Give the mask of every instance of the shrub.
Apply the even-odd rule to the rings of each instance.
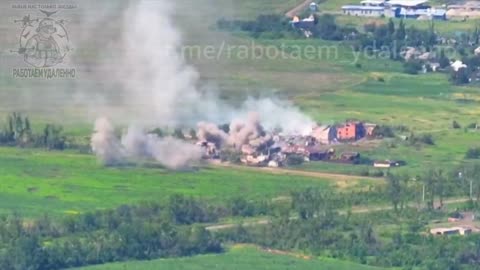
[[[419,141],[425,144],[430,145],[435,145],[435,143],[432,135],[430,134],[424,134],[419,137]]]
[[[237,164],[241,162],[240,157],[241,156],[239,152],[234,150],[228,149],[223,149],[219,154],[221,161],[225,162],[227,161],[234,164]]]
[[[468,125],[467,128],[472,129],[477,129],[477,123],[472,123]]]
[[[286,165],[289,166],[296,166],[301,165],[304,161],[304,157],[300,155],[293,154],[288,156],[286,160]]]
[[[373,133],[372,133],[374,137],[384,137],[393,138],[395,135],[392,128],[390,126],[386,125],[379,125],[374,128]]]
[[[452,123],[452,127],[455,129],[460,129],[461,127],[461,126],[455,119]]]
[[[467,150],[465,157],[467,159],[479,159],[480,157],[480,147],[472,147]]]
[[[409,139],[409,141],[410,145],[414,146],[418,146],[421,144],[431,145],[435,145],[435,143],[432,135],[427,133],[428,134],[423,134],[418,136],[412,133]]]
[[[458,85],[466,84],[470,82],[471,70],[467,68],[461,68],[457,71],[452,70],[450,77],[450,80],[453,84]]]
[[[418,73],[422,68],[422,63],[419,61],[409,61],[404,63],[404,72],[408,74],[414,75],[418,74]]]

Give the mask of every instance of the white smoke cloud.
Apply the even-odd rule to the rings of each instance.
[[[116,105],[102,111],[102,115],[127,124],[136,123],[137,127],[130,127],[122,138],[121,149],[117,149],[118,143],[106,143],[104,138],[112,138],[110,129],[105,129],[106,133],[98,132],[92,138],[92,149],[102,160],[113,161],[111,153],[123,154],[131,158],[152,158],[169,167],[176,168],[184,166],[200,158],[200,152],[183,142],[171,138],[161,139],[146,134],[142,131],[147,127],[198,126],[200,131],[205,130],[199,137],[211,136],[218,145],[225,143],[239,147],[245,143],[261,145],[270,140],[264,133],[264,128],[269,129],[280,128],[286,133],[306,134],[310,132],[314,122],[289,103],[272,99],[249,99],[237,108],[227,105],[211,93],[198,91],[200,83],[198,73],[193,67],[188,65],[179,53],[182,43],[180,32],[175,26],[172,19],[174,2],[165,0],[141,0],[132,2],[125,10],[121,31],[121,38],[106,46],[108,52],[112,57],[100,63],[100,70],[109,72],[109,80],[102,79],[106,88],[115,90]],[[215,127],[216,124],[231,122],[231,131],[228,135]],[[106,97],[102,99],[94,99],[104,101],[110,99]],[[241,122],[237,119],[248,119]]]
[[[201,84],[198,71],[186,63],[181,54],[182,42],[181,35],[172,18],[174,14],[174,2],[164,0],[141,0],[134,1],[125,9],[122,23],[120,41],[114,40],[112,45],[106,47],[107,55],[111,54],[112,58],[100,63],[102,71],[108,70],[109,80],[104,82],[111,91],[115,91],[118,104],[117,108],[111,111],[108,117],[118,121],[126,120],[133,121],[141,125],[186,126],[194,127],[198,122],[203,121],[213,122],[217,124],[228,123],[237,118],[244,118],[252,111],[256,111],[262,123],[266,129],[281,127],[287,132],[298,132],[312,125],[313,121],[287,102],[268,98],[256,99],[250,98],[243,104],[238,107],[229,106],[208,89],[200,92]]]
[[[303,113],[296,107],[285,101],[270,99],[254,99],[250,98],[245,103],[243,109],[248,112],[256,112],[263,127],[267,130],[272,130],[278,128],[280,128],[284,134],[295,134],[306,135],[310,134],[315,123],[311,118]]]
[[[96,155],[100,162],[106,165],[115,165],[123,162],[125,156],[120,144],[115,134],[114,126],[105,118],[100,118],[95,121],[94,132],[91,138],[91,146],[92,150]]]
[[[151,159],[155,160],[169,169],[179,169],[187,167],[197,162],[201,159],[201,149],[194,145],[171,137],[161,138],[155,135],[146,133],[141,129],[134,126],[130,127],[120,140],[116,137],[113,125],[105,118],[99,118],[95,124],[95,132],[92,137],[91,142],[92,151],[96,154],[99,160],[105,165],[116,165],[128,162],[134,162],[147,159]]]

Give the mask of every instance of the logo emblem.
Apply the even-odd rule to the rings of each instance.
[[[17,52],[23,56],[26,63],[36,68],[45,68],[55,66],[63,62],[67,53],[71,50],[69,37],[65,25],[65,20],[57,20],[51,17],[59,11],[49,12],[51,11],[40,10],[46,17],[32,19],[29,15],[25,16],[20,20],[15,20],[15,23],[21,23],[22,31],[19,40],[19,48]]]

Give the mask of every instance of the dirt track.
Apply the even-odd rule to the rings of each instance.
[[[391,206],[378,206],[374,207],[360,207],[352,208],[351,213],[358,213],[356,214],[390,210],[394,208]],[[239,223],[229,223],[225,224],[220,224],[208,226],[205,228],[210,231],[215,231],[229,229],[233,228],[239,225]],[[265,225],[271,222],[268,218],[264,218],[259,220],[249,221],[241,223],[243,227],[244,226],[252,226]],[[466,202],[470,199],[464,198],[458,199],[449,199],[444,201],[444,204],[450,204]],[[289,218],[292,220],[298,219],[298,217],[293,216]],[[346,214],[346,211],[341,211],[340,214]],[[414,204],[409,204],[410,208]]]
[[[341,174],[329,173],[309,171],[296,170],[292,169],[279,168],[263,167],[252,167],[222,163],[212,163],[212,165],[217,166],[256,171],[267,173],[276,174],[288,175],[292,175],[316,178],[324,180],[345,181],[371,180],[380,181],[384,180],[384,178],[375,177],[371,177]]]
[[[286,16],[291,18],[297,15],[303,11],[303,10],[309,6],[312,1],[313,0],[307,0],[305,1],[299,5],[290,10],[285,14]]]

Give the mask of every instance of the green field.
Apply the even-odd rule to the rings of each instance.
[[[252,42],[261,48],[273,47],[288,52],[297,47],[335,48],[333,54],[322,54],[312,58],[302,57],[277,58],[243,59],[223,55],[214,61],[205,59],[189,59],[200,73],[202,82],[213,82],[219,90],[221,97],[238,102],[249,95],[258,96],[280,95],[291,100],[314,119],[323,123],[337,123],[353,118],[381,124],[404,125],[417,133],[430,132],[435,136],[436,145],[414,149],[396,141],[396,148],[374,147],[365,149],[347,145],[345,150],[360,150],[362,154],[374,159],[404,159],[409,165],[401,170],[417,172],[427,165],[450,166],[461,163],[468,148],[477,144],[480,134],[474,131],[453,130],[450,125],[455,119],[465,126],[476,121],[480,116],[478,87],[452,87],[445,74],[407,75],[402,73],[401,63],[383,59],[370,59],[362,54],[356,63],[355,56],[351,48],[343,44],[316,40],[278,40],[252,39],[245,35],[222,32],[215,29],[215,22],[220,17],[250,18],[263,13],[284,12],[302,1],[291,0],[273,1],[234,1],[202,0],[194,3],[195,9],[190,8],[192,1],[178,1],[178,26],[181,30],[186,44],[211,45],[218,47],[224,42],[228,45],[248,45]],[[2,187],[4,199],[1,204],[3,209],[26,209],[32,213],[40,209],[51,209],[55,212],[74,211],[115,206],[122,202],[131,202],[143,199],[160,198],[176,192],[213,198],[234,194],[243,188],[253,191],[248,196],[259,197],[266,193],[271,197],[286,191],[278,183],[295,187],[300,186],[275,176],[227,170],[202,170],[196,173],[177,173],[142,168],[104,169],[97,165],[92,156],[5,149],[1,153],[6,182]],[[62,123],[67,134],[73,134],[86,143],[91,130],[92,115],[87,116],[88,107],[61,107],[62,99],[70,96],[69,84],[42,82],[38,84],[32,81],[15,81],[7,76],[0,77],[2,84],[0,95],[0,116],[18,110],[30,113],[31,121],[39,126],[46,122]],[[320,163],[311,163],[303,166],[308,169],[333,172],[355,173],[366,168]],[[90,55],[95,56],[95,48],[78,46],[75,52],[84,56],[87,62]],[[42,108],[23,102],[25,96],[29,102],[43,97],[47,97],[52,104],[44,103]],[[343,1],[325,1],[322,6],[339,6]],[[59,180],[52,183],[35,181],[50,178]],[[441,22],[442,27],[460,23]],[[157,186],[159,178],[169,182]],[[26,173],[19,168],[27,168],[33,173]],[[345,17],[338,17],[339,22],[345,23]],[[22,203],[17,202],[17,195],[24,199]],[[103,200],[109,194],[115,194],[107,200]],[[472,102],[461,103],[462,98]],[[139,182],[130,179],[141,179],[146,182]],[[219,188],[210,190],[210,184]],[[252,175],[261,182],[250,179]],[[358,26],[363,21],[354,21]],[[14,164],[12,169],[5,164]],[[237,183],[236,179],[241,179],[243,183]],[[88,187],[101,187],[94,190]],[[83,84],[80,78],[79,87]]]
[[[476,143],[480,136],[477,132],[452,131],[451,122],[457,119],[463,126],[476,122],[480,115],[478,104],[480,93],[476,87],[456,87],[451,85],[446,74],[407,75],[402,73],[401,63],[383,59],[371,59],[362,54],[356,61],[353,49],[340,43],[315,40],[276,40],[252,39],[246,35],[223,32],[214,29],[218,18],[250,18],[267,13],[282,13],[303,1],[296,0],[268,1],[235,1],[201,0],[194,3],[195,9],[190,8],[192,1],[179,1],[177,5],[177,22],[186,44],[203,46],[214,45],[217,49],[224,43],[228,45],[249,45],[253,42],[259,49],[274,48],[279,52],[291,53],[295,48],[305,49],[308,45],[320,50],[329,48],[335,50],[311,57],[302,57],[242,59],[234,53],[229,56],[223,54],[214,61],[207,59],[188,59],[199,70],[201,82],[213,82],[222,98],[238,103],[249,95],[262,96],[279,95],[291,100],[314,119],[323,123],[339,123],[352,118],[381,124],[404,125],[417,133],[432,132],[437,142],[435,146],[416,149],[400,145],[393,149],[379,148],[362,150],[362,153],[374,158],[393,158],[406,160],[411,168],[416,171],[427,164],[436,163],[442,166],[461,162],[467,149]],[[62,123],[68,133],[87,143],[94,117],[87,107],[60,105],[71,96],[70,84],[63,82],[52,84],[48,82],[38,83],[26,80],[13,80],[7,76],[0,77],[3,89],[0,93],[0,116],[17,110],[29,113],[33,123],[40,125],[46,122]],[[313,163],[306,166],[311,169],[342,172],[357,171],[357,168]],[[95,48],[78,45],[75,53],[85,58],[96,57]],[[347,2],[343,1],[324,1],[320,7],[330,10]],[[439,22],[437,26],[443,28],[464,25],[456,22]],[[406,23],[423,27],[426,23],[410,20]],[[354,25],[362,25],[363,21],[352,17]],[[339,16],[337,20],[345,24],[348,17]],[[77,87],[82,88],[84,82],[79,78]],[[98,168],[94,175],[106,173]],[[469,21],[466,30],[475,26]],[[35,104],[34,100],[42,104],[41,108]],[[29,183],[21,187],[37,186]],[[58,196],[54,194],[42,194],[42,196]],[[461,103],[462,98],[472,102]],[[43,96],[49,101],[43,102]]]
[[[0,148],[0,173],[1,177],[0,200],[0,212],[8,213],[14,210],[32,216],[36,216],[46,213],[53,215],[82,212],[115,207],[124,204],[132,204],[144,201],[162,201],[167,199],[169,195],[178,194],[203,198],[220,203],[238,196],[256,200],[271,199],[281,196],[289,195],[292,190],[300,190],[309,187],[318,187],[324,189],[334,188],[335,181],[310,177],[264,173],[248,170],[202,166],[192,171],[178,172],[166,170],[151,164],[146,167],[126,167],[106,168],[98,164],[94,156],[67,152],[51,152],[34,149]],[[362,187],[373,183],[369,180],[355,181],[348,188]]]
[[[289,255],[276,255],[265,252],[252,247],[234,247],[225,254],[219,255],[207,255],[188,258],[170,259],[121,263],[117,263],[81,268],[76,268],[79,270],[155,270],[159,269],[180,270],[209,270],[213,269],[232,270],[290,270],[294,269],[303,270],[367,270],[385,269],[383,268],[373,267],[332,259],[305,259],[299,258]]]

